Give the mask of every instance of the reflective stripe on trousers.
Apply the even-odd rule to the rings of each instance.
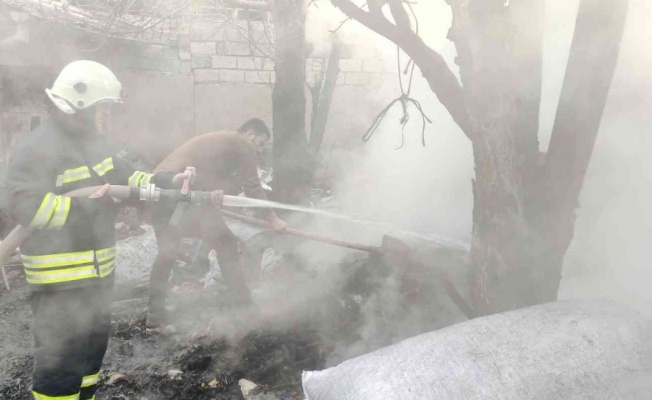
[[[80,396],[80,400],[95,400],[95,394],[97,390],[97,386],[99,382],[99,377],[100,373],[98,372],[91,375],[84,376],[82,382]]]
[[[32,392],[35,400],[79,400],[80,398],[80,394],[78,393],[73,395],[55,396],[50,396],[38,393],[39,392],[33,391]]]
[[[97,384],[99,380],[99,371],[98,373],[91,375],[84,376],[83,378],[81,387],[84,388],[92,386]]]

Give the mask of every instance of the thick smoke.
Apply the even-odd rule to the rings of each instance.
[[[393,109],[368,143],[360,144],[360,139],[377,112],[400,94],[396,71],[396,47],[351,20],[341,30],[342,37],[373,41],[384,56],[391,74],[383,85],[370,90],[352,90],[333,104],[331,120],[346,117],[348,147],[337,141],[327,157],[344,174],[335,186],[334,198],[344,214],[378,223],[364,225],[315,218],[303,228],[370,245],[380,245],[384,234],[394,235],[425,248],[437,244],[468,246],[471,228],[473,161],[470,144],[416,70],[411,96],[419,100],[432,123],[426,126],[426,147],[421,146],[421,121],[415,109],[410,109],[412,118],[402,133],[399,106]],[[649,160],[651,119],[648,105],[652,99],[651,57],[649,50],[652,5],[645,0],[630,0],[630,14],[617,71],[582,195],[575,237],[566,259],[560,295],[564,298],[607,296],[652,314],[650,303],[647,228],[651,223],[652,192],[648,187],[652,164]],[[366,261],[365,254],[314,243],[304,243],[293,252],[301,271],[260,286],[254,295],[262,319],[248,319],[238,312],[210,315],[218,333],[234,336],[271,324],[289,326],[309,316],[332,334],[342,329],[335,325],[333,310],[359,302],[359,297],[338,296],[354,270]],[[400,327],[387,324],[399,311],[399,281],[395,269],[379,277],[371,273],[377,288],[360,309],[363,324],[352,328],[359,337],[342,343],[332,362],[368,351],[394,340],[463,320],[453,306],[415,307],[401,319]],[[543,98],[541,110],[540,151],[547,149],[570,46],[578,0],[547,2]],[[208,96],[209,86],[199,87],[196,101],[192,92],[173,95],[159,83],[165,78],[154,77],[133,85],[130,106],[148,110],[144,119],[116,123],[114,129],[132,130],[119,136],[164,153],[163,140],[140,139],[137,129],[168,131],[167,120],[159,117]],[[185,117],[175,118],[175,141],[212,128],[235,128],[225,123],[231,113],[219,107],[239,107],[243,102],[258,116],[270,120],[269,88],[243,90],[246,101],[215,105],[214,116],[200,123]],[[455,47],[445,39],[451,16],[445,2],[422,2],[414,7],[422,18],[420,26],[425,41],[443,55],[455,73]],[[318,53],[327,51],[328,31],[339,24],[344,17],[323,2],[309,13],[309,37]],[[169,99],[149,109],[151,99],[137,89],[154,85],[159,98]],[[292,239],[284,238],[274,244],[279,252],[292,247]],[[465,296],[464,269],[452,275]],[[189,90],[183,78],[177,78],[173,85]],[[382,270],[382,262],[370,260],[370,267]],[[409,235],[405,231],[413,232],[431,242]],[[134,122],[138,128],[130,128],[126,122]],[[445,294],[436,299],[445,304]],[[129,82],[140,78],[128,75]],[[390,329],[391,337],[383,336]]]
[[[602,296],[626,303],[648,315],[652,315],[652,299],[647,282],[651,274],[649,260],[651,255],[646,233],[652,221],[649,204],[652,200],[652,192],[648,185],[652,168],[649,155],[652,120],[650,116],[649,105],[652,100],[652,78],[649,73],[652,63],[649,43],[652,38],[649,28],[652,18],[652,3],[640,0],[631,0],[629,6],[628,21],[622,43],[619,62],[615,74],[592,159],[584,185],[577,216],[575,236],[565,260],[564,274],[559,295],[563,298],[576,298]],[[577,0],[566,4],[554,4],[565,12],[560,13],[563,19],[549,14],[550,25],[566,32],[572,31],[573,20],[566,16],[576,8]],[[561,65],[555,65],[556,77]]]
[[[648,286],[642,283],[649,274],[645,229],[648,225],[650,213],[646,211],[652,196],[647,184],[650,166],[645,153],[650,150],[646,134],[651,122],[647,105],[652,95],[652,80],[648,73],[651,61],[645,43],[649,42],[650,34],[646,28],[652,20],[652,6],[641,0],[632,0],[630,4],[630,14],[619,61],[592,160],[581,197],[574,240],[566,257],[560,298],[608,297],[635,307],[648,314],[652,313]],[[416,110],[412,109],[412,118],[403,133],[398,122],[401,115],[398,106],[392,110],[373,138],[345,164],[347,172],[337,188],[336,196],[347,215],[384,222],[400,229],[424,233],[458,243],[469,243],[471,228],[473,162],[470,144],[439,103],[417,70],[412,92],[434,123],[426,128],[426,148],[421,147],[421,125]],[[547,150],[566,67],[579,0],[567,2],[548,2],[546,12],[543,91],[540,120],[540,152]],[[454,48],[445,38],[450,21],[450,13],[444,4],[418,4],[417,13],[428,20],[421,24],[425,40],[443,55],[453,70]],[[370,227],[344,230],[343,235],[377,243],[383,233],[392,233],[392,228]],[[397,82],[388,81],[368,103],[377,105],[377,111],[399,94]],[[373,342],[372,333],[387,327],[369,313],[366,325],[361,328],[360,334]],[[391,66],[395,61],[395,46],[376,35],[375,41]],[[343,34],[368,35],[364,28],[351,21],[352,26],[342,28]],[[391,304],[392,287],[397,282],[387,279],[382,304]],[[372,122],[366,114],[352,124],[364,127],[359,137]],[[331,23],[341,20],[335,11]],[[379,298],[370,300],[370,307]],[[352,355],[359,350],[350,348]]]

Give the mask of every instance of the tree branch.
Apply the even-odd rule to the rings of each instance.
[[[412,32],[410,19],[403,5],[403,0],[389,0],[389,6],[393,17],[396,23],[397,27],[406,32]]]
[[[331,32],[333,34],[337,34],[340,29],[348,22],[352,19],[350,17],[346,17],[338,26],[338,27],[333,30],[328,31]]]
[[[384,4],[385,4],[387,0],[369,0],[367,3],[370,13],[375,15],[378,16],[382,16],[382,8]]]
[[[449,68],[442,56],[426,45],[420,37],[412,31],[406,32],[382,16],[377,16],[365,11],[356,5],[350,0],[331,0],[331,3],[349,17],[356,20],[367,27],[398,45],[415,63],[419,67],[432,90],[468,138],[473,141],[473,134],[464,98],[464,93],[455,76]]]

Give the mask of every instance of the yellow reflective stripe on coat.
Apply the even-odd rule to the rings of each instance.
[[[137,171],[132,174],[128,181],[128,186],[133,187],[138,187],[145,186],[149,184],[150,184],[153,174],[149,174],[141,171]]]
[[[143,178],[140,183],[140,186],[145,186],[150,184],[152,177],[153,179],[153,174],[146,174],[148,173],[144,174]]]
[[[101,265],[100,266],[100,277],[103,278],[110,275],[115,269],[115,261],[111,261],[105,264]]]
[[[108,157],[100,163],[94,166],[93,169],[99,176],[103,176],[109,171],[114,169],[113,159],[112,157]]]
[[[33,271],[25,269],[27,283],[38,284],[62,283],[84,279],[98,278],[94,265],[87,266],[68,268],[57,270]]]
[[[115,258],[116,252],[115,246],[110,248],[102,249],[96,251],[96,256],[99,263],[101,263],[112,259]]]
[[[70,183],[90,178],[91,176],[90,172],[87,166],[82,166],[77,168],[66,170],[63,173],[57,177],[56,187],[60,187],[64,184]]]
[[[137,171],[132,174],[128,181],[128,186],[133,187],[140,187],[140,183],[142,179],[145,174],[144,172]]]
[[[50,396],[38,393],[39,392],[33,391],[32,392],[34,399],[39,400],[79,400],[80,398],[80,393],[74,394],[75,395],[54,396]]]
[[[72,253],[65,253],[50,255],[42,255],[36,256],[22,255],[22,260],[25,266],[33,269],[40,268],[46,268],[93,263],[94,259],[94,251],[89,251]]]
[[[98,373],[91,375],[84,376],[82,381],[81,388],[85,388],[90,386],[97,385],[99,380],[99,373],[100,375],[99,371]]]
[[[59,230],[63,228],[67,220],[70,211],[71,201],[71,197],[60,196],[56,196],[56,207],[54,213],[50,222],[48,228]]]
[[[65,253],[50,255],[42,255],[36,256],[22,255],[22,260],[24,265],[27,282],[33,284],[45,284],[62,283],[86,279],[101,278],[107,277],[113,273],[115,269],[115,247],[93,251],[88,251],[72,253]],[[95,260],[97,260],[98,268],[95,267]]]
[[[115,263],[114,261],[116,252],[115,247],[104,249],[96,251],[96,255],[99,265],[100,273],[100,277],[103,278],[110,275],[114,271],[115,267]]]
[[[56,195],[52,193],[47,193],[44,198],[31,223],[30,226],[36,228],[44,228],[49,222],[54,212],[56,204]]]
[[[30,225],[35,228],[40,229],[50,228],[55,229],[60,229],[65,225],[70,209],[71,199],[67,197],[59,196],[52,193],[47,193],[44,198]]]

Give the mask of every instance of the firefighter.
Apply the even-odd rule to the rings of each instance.
[[[121,84],[108,68],[96,62],[82,60],[71,63],[64,68],[50,89],[46,89],[51,118],[32,132],[22,137],[16,145],[8,170],[7,184],[10,214],[19,224],[36,229],[20,248],[27,282],[32,291],[33,333],[35,346],[32,395],[38,400],[59,400],[94,399],[99,375],[109,336],[111,291],[114,283],[115,223],[118,211],[116,201],[100,193],[90,198],[70,198],[61,194],[83,187],[113,184],[138,186],[152,182],[167,185],[184,180],[186,174],[160,173],[155,175],[129,169],[124,160],[118,157],[105,137],[98,133],[97,124],[107,113],[111,103],[121,103]]]
[[[179,225],[173,226],[168,223],[175,210],[169,205],[159,204],[151,208],[153,223],[157,239],[159,252],[151,271],[147,324],[151,328],[157,328],[165,323],[165,305],[167,294],[167,285],[173,264],[177,257],[178,247],[181,237],[200,237],[209,249],[216,249],[217,259],[228,288],[227,299],[237,305],[246,305],[251,302],[250,291],[246,284],[239,266],[238,240],[225,224],[218,209],[211,207],[193,208],[187,211]],[[248,121],[237,131],[226,131],[206,133],[193,138],[180,146],[171,153],[156,167],[155,171],[181,171],[185,165],[195,166],[197,174],[192,189],[206,191],[221,190],[224,194],[237,195],[242,188],[246,196],[261,199],[267,199],[257,172],[257,159],[266,143],[270,140],[270,131],[262,120],[255,118]],[[277,231],[282,231],[287,224],[269,208],[265,213],[265,218]]]

